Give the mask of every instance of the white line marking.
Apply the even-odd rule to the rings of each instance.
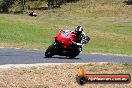
[[[43,63],[29,64],[10,64],[4,65],[0,65],[0,68],[8,69],[9,68],[18,68],[29,67],[33,67],[36,66],[34,67],[39,66],[49,66],[53,65],[51,66],[58,65],[82,65],[89,64],[91,62],[87,63]],[[109,63],[107,62],[98,62],[98,64]],[[93,61],[92,63],[94,63]]]

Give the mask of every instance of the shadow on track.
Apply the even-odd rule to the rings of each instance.
[[[53,58],[58,59],[81,59],[79,58],[70,58],[62,56],[54,56],[47,59]],[[42,57],[45,58],[47,57]]]

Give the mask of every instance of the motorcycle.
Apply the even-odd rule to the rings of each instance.
[[[45,53],[45,57],[48,58],[49,58],[55,55],[64,56],[71,58],[74,58],[79,55],[79,54],[82,50],[82,45],[78,43],[76,43],[77,39],[76,40],[76,35],[71,32],[71,31],[66,30],[62,30],[56,35],[55,40],[55,42],[51,45],[49,46]]]

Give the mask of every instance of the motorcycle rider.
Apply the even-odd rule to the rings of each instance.
[[[83,27],[82,26],[78,26],[75,28],[75,32],[74,32],[77,38],[77,43],[79,43],[83,45],[84,45],[89,42],[90,38],[90,37],[85,34],[83,30]]]
[[[77,40],[76,44],[80,46],[79,51],[82,51],[82,47],[87,43],[89,42],[90,38],[90,37],[85,34],[83,30],[83,27],[82,26],[79,26],[75,27],[75,32],[72,33],[75,34],[77,39]]]

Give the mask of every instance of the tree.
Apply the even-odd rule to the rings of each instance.
[[[47,0],[49,9],[56,7],[60,7],[60,5],[64,4],[68,1],[66,0]]]
[[[32,2],[36,1],[40,2],[40,3],[44,1],[47,2],[48,8],[51,9],[56,7],[60,7],[62,4],[66,4],[68,2],[80,1],[78,0],[0,0],[1,4],[0,2],[0,12],[4,12],[8,13],[9,12],[9,8],[13,7],[13,5],[16,5],[14,4],[19,3],[20,8],[19,12],[22,12],[26,10],[24,9],[28,9],[26,8],[30,6],[26,6],[27,4],[27,2]]]
[[[22,6],[20,6],[21,8],[22,13],[24,11],[26,6],[25,7],[26,3],[26,0],[21,0],[20,4],[21,3],[20,5]]]
[[[16,0],[3,0],[3,1],[0,6],[0,11],[5,12],[9,12],[9,9],[15,1]]]

